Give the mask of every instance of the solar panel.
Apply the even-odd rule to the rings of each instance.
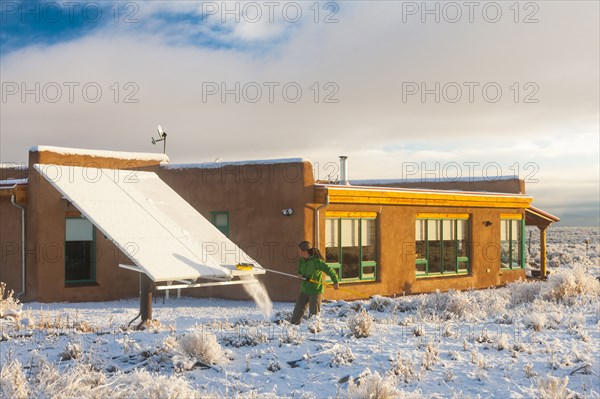
[[[223,234],[154,173],[149,172],[44,164],[35,164],[34,168],[124,253],[128,256],[135,265],[155,282],[185,280],[201,278],[214,279],[227,279],[240,273],[234,266],[239,263],[253,263],[257,268],[242,274],[254,274],[265,273],[260,265]]]

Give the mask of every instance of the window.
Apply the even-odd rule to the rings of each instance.
[[[214,226],[218,229],[227,237],[229,237],[229,211],[215,211],[211,213],[211,221]]]
[[[469,232],[468,215],[445,215],[435,219],[435,215],[422,217],[418,215],[416,222],[416,235],[415,239],[416,257],[416,276],[448,275],[467,274],[469,269],[469,259],[468,248]]]
[[[376,229],[376,213],[364,213],[370,217],[326,217],[326,261],[337,273],[341,281],[372,281],[376,279],[377,260]]]
[[[501,216],[500,225],[500,257],[501,267],[507,269],[524,268],[524,222],[521,215],[507,215]]]
[[[95,282],[96,277],[95,272],[95,228],[87,219],[77,218],[66,218],[66,224],[65,247],[65,283]]]

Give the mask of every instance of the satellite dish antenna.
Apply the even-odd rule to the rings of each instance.
[[[158,129],[159,138],[157,139],[156,140],[153,136],[151,139],[152,144],[154,145],[158,142],[163,141],[163,153],[167,154],[166,153],[166,144],[167,132],[160,126],[162,125],[158,125],[157,129]]]

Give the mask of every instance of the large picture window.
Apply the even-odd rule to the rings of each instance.
[[[372,281],[376,279],[377,260],[376,229],[376,215],[372,217],[326,217],[326,261],[337,273],[341,281]]]
[[[524,268],[524,222],[520,214],[510,217],[511,216],[501,217],[500,224],[500,257],[501,267],[507,269]]]
[[[95,267],[95,230],[93,224],[86,219],[78,218],[66,218],[66,224],[65,247],[65,283],[76,283],[95,282],[96,278]]]
[[[468,251],[469,229],[468,216],[460,217],[445,216],[437,218],[431,216],[416,219],[416,235],[415,239],[416,249],[416,276],[427,276],[446,275],[467,274],[469,270],[469,255]]]

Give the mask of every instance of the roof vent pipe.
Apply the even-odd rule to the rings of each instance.
[[[347,171],[347,167],[348,157],[346,156],[339,156],[340,162],[340,174],[339,185],[349,185]]]

